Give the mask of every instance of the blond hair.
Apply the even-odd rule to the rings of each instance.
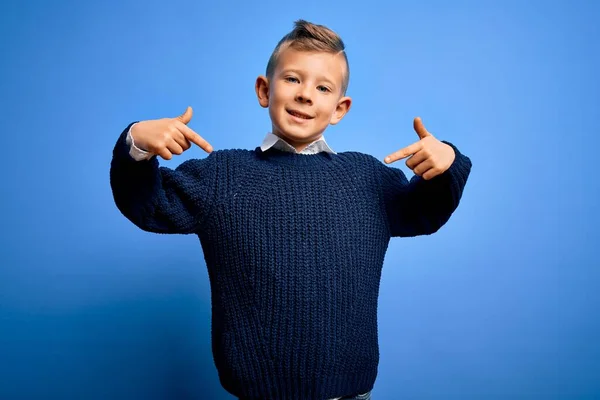
[[[301,51],[317,51],[337,54],[341,53],[344,57],[346,68],[342,84],[342,95],[345,95],[349,84],[349,65],[347,56],[345,50],[345,46],[340,36],[330,29],[325,26],[311,23],[304,20],[299,20],[294,23],[294,29],[283,37],[276,46],[267,64],[266,73],[267,77],[271,78],[277,64],[279,56],[283,50],[289,47]]]

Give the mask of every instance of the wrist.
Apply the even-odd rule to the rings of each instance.
[[[147,147],[143,140],[140,137],[140,135],[139,126],[141,122],[137,122],[139,123],[134,124],[131,128],[130,134],[132,142],[132,145],[138,149],[144,151],[148,151]]]

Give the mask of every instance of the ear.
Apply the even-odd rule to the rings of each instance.
[[[267,77],[260,75],[262,76],[257,77],[255,85],[255,89],[258,99],[259,103],[263,108],[267,108],[269,104],[269,82]]]
[[[339,100],[335,110],[330,120],[330,125],[334,125],[341,121],[342,119],[350,109],[352,104],[352,98],[345,96]]]

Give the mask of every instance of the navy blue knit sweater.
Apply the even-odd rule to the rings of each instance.
[[[148,232],[194,234],[199,236],[209,274],[212,303],[212,344],[214,360],[223,387],[235,396],[245,399],[325,399],[372,390],[377,375],[379,356],[377,325],[377,311],[380,277],[385,254],[391,237],[424,235],[436,232],[449,218],[458,205],[471,168],[471,161],[454,147],[456,159],[447,172],[429,181],[416,177],[409,181],[400,169],[389,167],[371,156],[357,152],[304,155],[275,150],[217,150],[202,159],[187,160],[174,169],[160,166],[156,157],[146,161],[136,161],[129,156],[126,140],[128,126],[119,137],[114,149],[110,177],[115,202],[119,210],[138,227]]]

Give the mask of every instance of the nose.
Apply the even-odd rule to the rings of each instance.
[[[307,85],[299,85],[298,91],[296,95],[296,101],[303,103],[312,104],[312,95],[311,97],[310,91]]]

